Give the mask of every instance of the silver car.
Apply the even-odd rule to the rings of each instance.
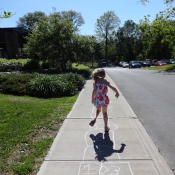
[[[128,68],[129,66],[130,65],[126,62],[123,62],[122,65],[123,68]]]

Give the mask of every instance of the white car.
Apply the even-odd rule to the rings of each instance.
[[[123,68],[128,68],[129,66],[130,65],[126,62],[123,62],[122,65]]]

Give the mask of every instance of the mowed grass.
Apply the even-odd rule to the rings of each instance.
[[[17,63],[15,64],[21,63],[23,65],[27,63],[29,61],[31,60],[26,58],[27,59],[24,59],[20,58],[22,59],[12,59],[0,58],[0,62],[7,63]]]
[[[86,62],[88,63],[81,64],[73,63],[72,66],[73,68],[82,69],[89,69],[92,73],[94,70],[94,69],[98,67],[98,63],[96,62],[93,63],[93,67],[91,62]]]
[[[160,70],[171,71],[175,71],[175,65],[173,64],[166,64],[168,65],[160,66],[152,66],[148,68],[147,66],[147,69],[152,70]]]
[[[70,111],[77,98],[77,95],[70,97],[43,99],[36,98],[24,96],[16,96],[0,94],[0,175],[17,174],[36,174],[54,139],[63,121],[67,115]]]

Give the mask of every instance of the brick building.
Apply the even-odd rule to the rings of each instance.
[[[3,58],[7,58],[12,59],[10,58],[15,58],[17,53],[18,53],[19,48],[22,48],[23,44],[26,42],[24,37],[28,35],[29,31],[23,28],[19,27],[14,27],[12,28],[0,28],[0,57]]]

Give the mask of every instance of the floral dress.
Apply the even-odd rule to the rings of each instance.
[[[94,102],[94,105],[97,107],[107,107],[107,106],[109,103],[109,99],[107,95],[108,89],[108,88],[107,84],[102,83],[98,82],[95,84],[96,94]]]

